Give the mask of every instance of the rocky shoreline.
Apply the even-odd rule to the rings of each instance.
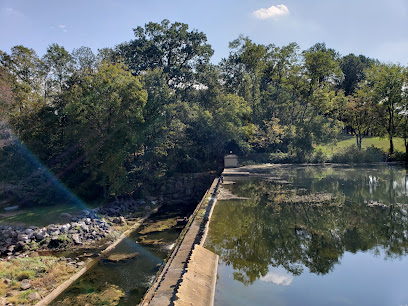
[[[127,220],[123,215],[130,217],[133,212],[151,210],[151,206],[144,200],[123,200],[111,203],[105,206],[92,209],[83,210],[80,215],[74,216],[67,213],[62,213],[60,217],[68,221],[62,224],[53,224],[43,227],[30,226],[28,227],[22,226],[0,225],[0,258],[7,258],[23,256],[32,251],[47,250],[56,250],[79,247],[97,242],[103,239],[115,236],[115,232],[112,228],[113,225],[122,225],[126,224]],[[153,200],[150,205],[156,204]]]

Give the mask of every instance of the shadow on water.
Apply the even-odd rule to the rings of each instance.
[[[157,213],[153,215],[128,237],[121,242],[109,255],[102,259],[54,301],[52,305],[125,305],[137,305],[149,287],[158,271],[171,250],[183,227],[177,225],[176,219],[181,217],[188,216],[193,212],[196,204],[191,205],[163,206]]]

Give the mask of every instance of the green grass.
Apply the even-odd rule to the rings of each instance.
[[[322,149],[323,153],[331,155],[331,154],[336,153],[340,151],[345,148],[349,147],[352,145],[356,145],[356,141],[355,136],[349,136],[343,135],[339,137],[339,141],[334,145],[322,145],[317,147],[317,149]],[[389,152],[389,141],[387,138],[371,137],[364,137],[362,140],[362,149],[367,148],[373,146],[382,150],[385,152]],[[405,153],[404,139],[400,138],[394,138],[394,150],[400,152]]]
[[[52,223],[62,223],[71,221],[60,217],[60,214],[64,212],[72,214],[78,213],[87,208],[88,207],[79,207],[75,205],[71,204],[60,204],[53,206],[41,206],[33,207],[25,209],[20,212],[19,211],[11,212],[12,214],[17,213],[14,215],[8,215],[1,212],[0,219],[0,224],[21,224],[37,226],[45,226]]]

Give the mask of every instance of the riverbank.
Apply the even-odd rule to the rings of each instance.
[[[0,239],[3,258],[0,258],[0,276],[3,280],[0,285],[0,305],[16,305],[20,304],[31,305],[46,297],[45,302],[40,302],[45,305],[53,299],[95,264],[99,257],[108,253],[157,209],[151,205],[142,207],[142,209],[135,209],[134,214],[144,212],[145,216],[140,218],[131,217],[127,218],[96,214],[103,209],[85,210],[80,214],[74,217],[67,214],[64,216],[72,221],[58,225],[52,224],[42,228],[32,227],[1,225],[0,230]],[[141,201],[139,206],[146,205],[145,201]]]

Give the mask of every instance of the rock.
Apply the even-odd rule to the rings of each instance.
[[[54,238],[53,236],[48,244],[48,248],[58,248],[60,245],[62,241],[57,237],[59,236],[54,236]]]
[[[71,225],[69,224],[64,224],[66,225],[62,225],[60,228],[60,232],[62,233],[64,233],[68,232],[71,227]]]
[[[32,235],[34,232],[34,230],[29,228],[25,230],[25,232],[28,236],[28,237],[32,236]]]
[[[73,242],[76,244],[82,244],[82,242],[78,234],[73,234],[72,237]]]
[[[25,241],[29,240],[28,235],[24,234],[18,234],[17,239],[19,241]]]
[[[20,209],[19,208],[18,204],[17,206],[12,206],[6,207],[5,206],[4,211],[12,211]]]
[[[4,279],[4,283],[7,285],[11,283],[12,282],[11,279]]]
[[[36,232],[34,235],[34,236],[37,241],[41,241],[42,240],[46,237],[44,232],[40,231],[42,232]]]
[[[109,261],[115,262],[124,261],[135,257],[139,255],[140,254],[136,252],[134,253],[118,253],[109,255],[106,259]]]
[[[182,218],[176,220],[178,226],[179,225],[186,225],[188,222],[188,218],[186,217]]]
[[[25,245],[26,244],[22,241],[18,241],[15,246],[13,251],[16,252],[18,252],[24,249]]]
[[[41,300],[41,297],[39,293],[38,292],[34,292],[32,293],[31,293],[27,296],[28,300],[32,301]]]
[[[61,213],[60,216],[62,218],[71,219],[72,217],[72,215],[68,213]]]
[[[24,279],[21,283],[21,287],[20,285],[21,290],[26,290],[30,288],[31,286],[31,284],[29,280],[28,279]]]
[[[53,230],[49,230],[48,233],[49,235],[53,236],[57,236],[62,232],[58,229],[51,229]]]
[[[126,224],[126,221],[124,217],[122,216],[119,217],[114,219],[113,218],[113,222],[117,224]]]
[[[85,224],[83,224],[82,226],[81,224],[81,228],[84,232],[88,232],[89,230],[89,226]]]

